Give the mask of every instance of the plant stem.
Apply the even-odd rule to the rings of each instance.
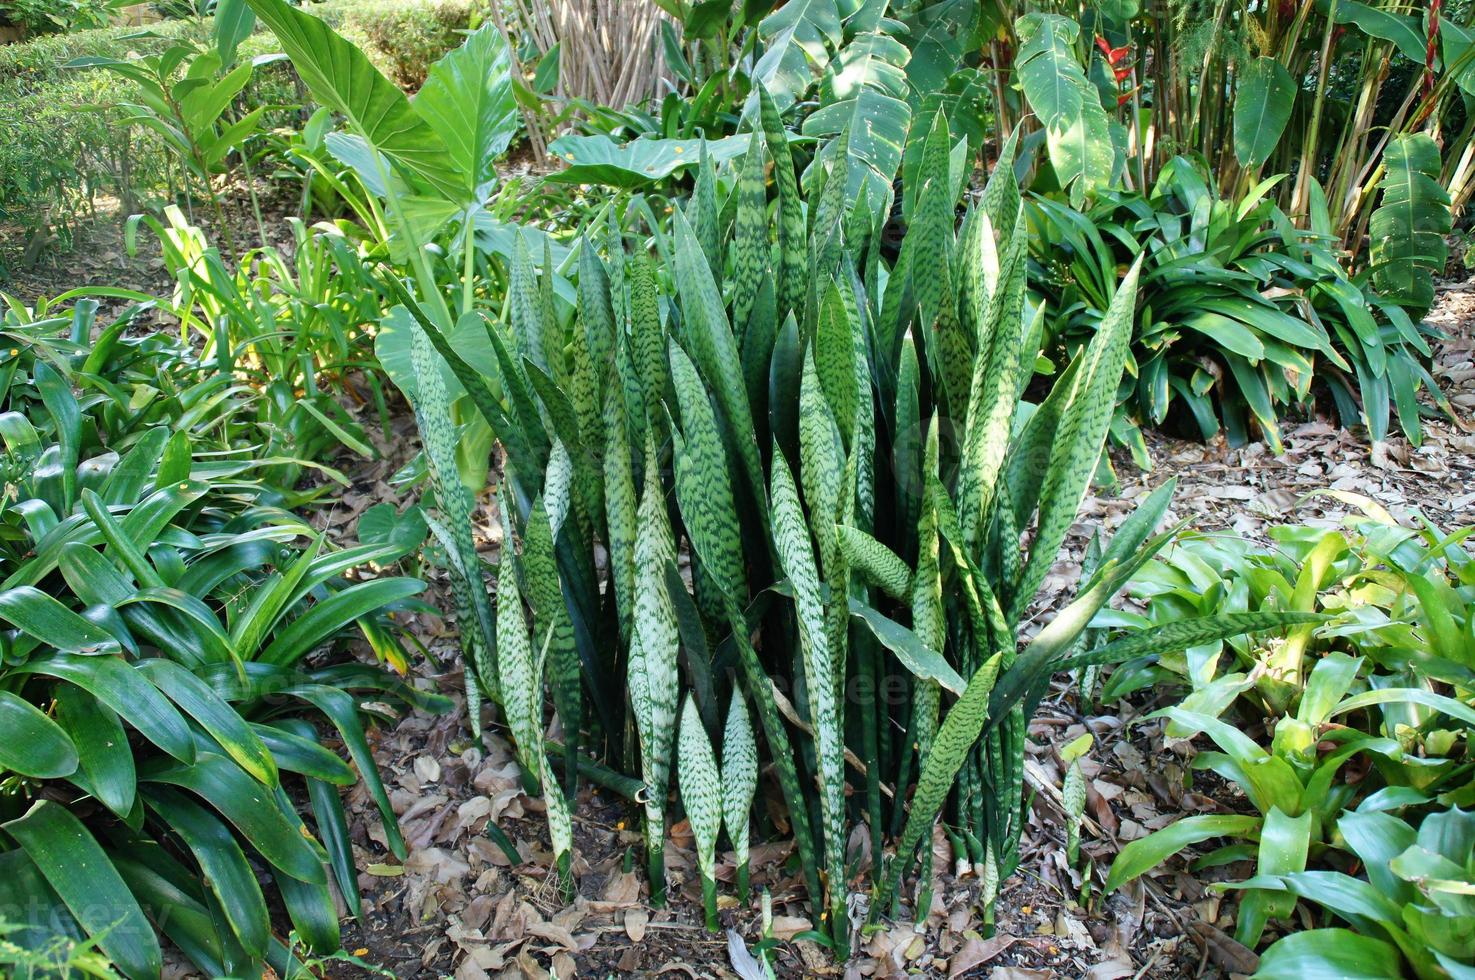
[[[702,878],[702,883],[705,924],[708,931],[713,932],[719,931],[720,927],[717,911],[717,886],[715,876],[703,873]]]
[[[647,870],[650,887],[650,903],[652,907],[659,908],[664,906],[666,901],[666,881],[664,863],[664,827],[653,826],[648,818],[646,829]]]

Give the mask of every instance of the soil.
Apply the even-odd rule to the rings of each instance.
[[[406,625],[429,653],[411,673],[455,700],[457,711],[438,717],[413,712],[370,735],[410,852],[402,866],[388,854],[376,809],[360,784],[347,797],[365,910],[361,919],[345,921],[344,949],[396,977],[549,977],[634,975],[749,976],[740,966],[763,932],[761,903],[723,899],[723,934],[704,931],[689,828],[677,824],[666,852],[671,898],[668,908],[650,908],[643,874],[637,806],[607,790],[582,783],[575,808],[577,893],[559,894],[539,801],[525,795],[504,733],[490,725],[481,745],[471,744],[464,714],[454,630],[440,618],[418,614]],[[1140,721],[1153,704],[1118,705],[1119,714],[1083,715],[1069,686],[1060,684],[1031,726],[1028,750],[1033,801],[1020,870],[1003,886],[995,929],[987,937],[977,910],[978,877],[939,833],[933,844],[933,902],[921,926],[900,922],[859,937],[857,955],[842,969],[802,934],[814,927],[790,850],[781,842],[754,845],[753,893],[769,895],[777,976],[965,976],[1017,980],[1061,976],[1093,978],[1232,976],[1254,972],[1255,955],[1231,939],[1233,905],[1206,887],[1214,873],[1188,875],[1180,858],[1104,900],[1099,889],[1118,846],[1188,814],[1244,808],[1233,786],[1187,778],[1189,747],[1166,744],[1159,723]],[[1169,521],[1192,515],[1201,529],[1258,538],[1277,522],[1336,523],[1365,497],[1404,518],[1417,511],[1446,528],[1475,519],[1475,437],[1460,423],[1434,416],[1419,447],[1397,438],[1376,447],[1324,420],[1309,420],[1285,432],[1285,454],[1276,457],[1262,443],[1235,448],[1147,435],[1155,467],[1141,474],[1124,454],[1114,459],[1121,485],[1088,499],[1029,626],[1037,630],[1073,588],[1089,534],[1119,524],[1142,497],[1171,477],[1179,481]],[[120,284],[146,292],[170,288],[155,245],[128,257],[115,224],[82,231],[78,249],[24,272],[5,288],[28,301],[81,284]],[[382,457],[347,467],[353,482],[314,518],[337,538],[351,539],[358,514],[377,502],[409,503],[412,494],[388,483],[417,447],[412,418],[400,414],[387,440],[368,425]],[[1475,280],[1443,286],[1431,322],[1449,334],[1436,351],[1434,374],[1463,419],[1475,416]],[[1084,763],[1089,785],[1084,849],[1094,868],[1087,882],[1067,866],[1058,791],[1062,769],[1055,749],[1088,729],[1096,740]],[[499,545],[496,519],[488,507],[476,519],[488,553]],[[333,961],[323,968],[328,976],[366,976],[362,966]],[[719,865],[723,896],[733,895],[731,860]],[[434,568],[427,568],[433,603],[447,591]],[[240,240],[251,241],[255,223],[245,219]]]

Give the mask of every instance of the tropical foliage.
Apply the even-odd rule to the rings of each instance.
[[[364,731],[368,713],[458,704],[413,683],[393,614],[422,608],[420,575],[443,581],[462,664],[451,672],[473,741],[508,736],[524,793],[539,800],[560,897],[573,900],[585,779],[625,795],[642,821],[651,904],[677,900],[667,850],[689,832],[706,927],[720,929],[727,888],[747,902],[755,842],[791,838],[817,941],[842,959],[887,918],[924,921],[932,906],[929,845],[943,836],[977,874],[982,931],[1023,856],[1030,723],[1061,673],[1074,673],[1083,706],[1155,693],[1171,702],[1148,719],[1242,797],[1126,844],[1105,878],[1111,892],[1204,842],[1222,842],[1192,867],[1237,897],[1236,939],[1263,950],[1260,975],[1462,975],[1471,956],[1472,563],[1463,531],[1396,519],[1367,502],[1343,527],[1277,527],[1271,548],[1171,525],[1172,480],[1087,545],[1074,587],[1055,576],[1094,483],[1111,481],[1113,444],[1149,469],[1148,429],[1284,449],[1287,418],[1330,417],[1374,441],[1420,440],[1458,416],[1429,370],[1438,334],[1425,323],[1475,169],[1471,5],[1348,1],[1240,6],[1223,0],[1057,5],[900,0],[393,5],[225,0],[161,4],[155,29],[61,33],[1,59],[0,203],[21,221],[20,273],[35,269],[96,200],[117,193],[129,257],[157,249],[160,294],[94,286],[0,312],[0,914],[0,962],[23,969],[159,977],[169,943],[210,976],[317,975],[339,956],[340,912],[362,909],[341,788],[360,782],[392,859],[407,855]],[[339,547],[311,511],[410,425],[420,436],[389,481],[410,496],[364,509],[355,546]],[[1058,748],[1065,857],[1090,902],[1089,733]],[[57,8],[55,23],[107,13],[82,3]]]
[[[161,962],[156,927],[202,970],[215,975],[251,973],[268,961],[284,972],[295,955],[271,934],[267,902],[247,854],[264,861],[295,928],[313,950],[335,950],[339,933],[332,888],[357,912],[357,880],[338,788],[363,778],[380,805],[387,840],[402,857],[403,846],[368,747],[353,690],[436,708],[437,703],[381,669],[321,662],[313,655],[355,626],[381,660],[403,673],[406,659],[381,613],[407,603],[423,586],[408,578],[351,579],[353,570],[403,553],[392,545],[336,550],[300,519],[274,505],[281,462],[256,451],[250,395],[212,364],[161,338],[128,339],[129,318],[96,325],[94,299],[36,309],[10,307],[5,338],[15,345],[4,369],[5,500],[0,617],[5,623],[6,662],[0,677],[5,778],[4,908],[26,911],[8,940],[28,948],[87,937],[128,976],[158,976]],[[323,744],[306,715],[333,727],[353,766]],[[313,827],[303,822],[289,793],[307,790]],[[52,339],[61,324],[71,336]]]
[[[1181,156],[1167,163],[1149,195],[1107,190],[1084,213],[1044,196],[1031,201],[1031,283],[1047,304],[1046,351],[1070,355],[1094,335],[1105,311],[1116,269],[1141,254],[1144,258],[1128,385],[1124,385],[1112,436],[1132,447],[1141,465],[1149,466],[1139,427],[1175,424],[1208,440],[1223,431],[1235,445],[1258,433],[1277,451],[1281,450],[1280,417],[1291,412],[1310,413],[1320,398],[1348,426],[1363,425],[1374,440],[1387,439],[1393,415],[1405,436],[1417,445],[1422,437],[1420,393],[1434,400],[1447,416],[1454,415],[1425,366],[1434,332],[1376,288],[1380,273],[1350,275],[1329,245],[1330,228],[1314,221],[1311,230],[1300,230],[1272,198],[1281,177],[1266,178],[1239,200],[1220,199],[1203,171]]]
[[[1239,785],[1258,814],[1220,813],[1190,816],[1125,847],[1112,867],[1107,888],[1117,887],[1185,847],[1212,838],[1240,839],[1196,860],[1196,869],[1254,861],[1254,876],[1233,886],[1241,895],[1236,938],[1253,948],[1269,920],[1289,918],[1302,898],[1353,925],[1357,937],[1337,928],[1293,934],[1272,944],[1261,961],[1264,975],[1280,976],[1297,962],[1362,962],[1350,975],[1399,974],[1444,978],[1473,952],[1462,924],[1464,871],[1435,875],[1431,868],[1465,853],[1469,781],[1468,738],[1475,715],[1468,705],[1475,603],[1468,527],[1448,532],[1426,521],[1421,529],[1403,526],[1371,501],[1351,499],[1363,509],[1342,531],[1290,526],[1273,530],[1277,550],[1260,550],[1238,541],[1195,536],[1145,567],[1131,588],[1148,602],[1145,617],[1119,612],[1108,618],[1141,628],[1149,622],[1175,622],[1186,612],[1279,608],[1327,614],[1325,623],[1297,627],[1279,644],[1263,645],[1234,638],[1123,666],[1108,680],[1102,696],[1113,697],[1160,677],[1190,690],[1179,703],[1160,712],[1171,737],[1207,736],[1218,751],[1198,753],[1193,763]],[[1371,771],[1362,778],[1343,776],[1343,769],[1363,763]],[[1360,861],[1367,879],[1352,876]]]

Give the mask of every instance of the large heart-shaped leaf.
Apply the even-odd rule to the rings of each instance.
[[[391,161],[454,198],[465,184],[453,163],[449,148],[436,130],[414,111],[404,93],[379,72],[360,49],[336,33],[324,21],[281,0],[248,0],[258,16],[272,29],[315,99],[346,117],[350,129]]]

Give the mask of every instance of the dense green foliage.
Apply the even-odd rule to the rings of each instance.
[[[464,2],[166,1],[156,28],[66,32],[0,50],[0,212],[55,234],[104,194],[123,198],[127,247],[159,243],[167,296],[98,289],[7,308],[0,328],[0,866],[0,963],[157,977],[167,941],[209,975],[312,974],[339,944],[335,891],[354,915],[360,904],[340,787],[362,780],[395,859],[406,856],[363,732],[362,702],[449,707],[415,686],[386,613],[417,607],[421,583],[384,567],[443,571],[462,653],[467,728],[508,732],[526,792],[539,797],[564,897],[575,888],[575,815],[585,774],[628,796],[643,816],[651,903],[667,901],[665,836],[684,815],[692,834],[707,927],[718,929],[719,857],[730,848],[739,898],[748,899],[750,835],[791,835],[820,942],[841,958],[881,918],[928,914],[932,876],[913,872],[938,828],[976,871],[985,932],[1000,886],[1022,863],[1028,729],[1054,678],[1074,670],[1084,700],[1181,694],[1159,714],[1169,736],[1214,744],[1193,761],[1242,790],[1245,806],[1189,817],[1123,847],[1105,882],[1114,891],[1192,844],[1228,839],[1195,867],[1229,867],[1240,942],[1259,947],[1299,920],[1321,926],[1268,943],[1260,975],[1459,975],[1471,956],[1472,563],[1464,532],[1403,525],[1373,508],[1341,529],[1281,527],[1273,548],[1161,528],[1174,486],[1160,486],[1109,537],[1093,534],[1073,597],[1051,577],[1113,440],[1148,467],[1147,426],[1280,446],[1282,421],[1315,413],[1416,445],[1447,402],[1430,376],[1428,314],[1456,210],[1472,189],[1470,5],[1415,13],[1393,0],[1242,7],[1216,0],[1061,8],[954,0],[654,1],[666,15],[652,36],[668,77],[635,106],[563,94],[606,25],[564,16],[550,45],[519,11]],[[393,477],[423,496],[366,510],[355,547],[336,549],[306,516],[401,410],[414,412],[421,451]],[[1080,870],[1090,734],[1059,748],[1066,861]],[[499,162],[521,140],[559,162],[547,177],[504,179]],[[484,505],[501,528],[494,562],[478,537]],[[97,298],[130,305],[114,323],[96,323]],[[353,635],[379,665],[341,657]]]
[[[330,664],[315,656],[353,626],[381,660],[403,673],[407,661],[381,613],[402,606],[423,587],[413,578],[356,578],[356,568],[392,561],[406,550],[392,543],[337,550],[281,504],[311,499],[291,486],[299,466],[262,445],[276,424],[258,417],[253,403],[268,398],[234,382],[226,362],[204,361],[166,337],[130,338],[131,314],[107,325],[94,322],[95,300],[27,309],[11,301],[2,329],[10,351],[0,372],[6,496],[0,506],[0,608],[6,657],[0,673],[0,725],[6,793],[3,899],[12,942],[31,949],[88,937],[129,977],[159,974],[158,928],[204,972],[247,976],[269,960],[282,971],[296,955],[270,934],[267,904],[246,854],[265,860],[297,931],[313,950],[335,950],[339,932],[329,877],[352,911],[358,909],[357,884],[338,787],[363,778],[380,806],[387,838],[401,858],[404,850],[368,748],[352,690],[435,709],[441,705],[388,672],[353,663]],[[354,766],[323,746],[306,715],[332,725]],[[314,813],[310,829],[287,794],[305,789]]]
[[[1346,426],[1364,425],[1372,439],[1387,439],[1393,410],[1404,434],[1417,446],[1421,438],[1421,391],[1432,397],[1447,414],[1454,414],[1425,368],[1433,332],[1374,289],[1366,274],[1349,276],[1323,230],[1300,231],[1269,194],[1280,178],[1264,180],[1240,200],[1221,200],[1204,174],[1183,157],[1167,164],[1149,195],[1104,190],[1083,213],[1043,196],[1029,204],[1033,228],[1031,280],[1048,307],[1046,349],[1073,352],[1097,333],[1117,268],[1139,254],[1145,255],[1133,348],[1132,383],[1124,387],[1113,435],[1133,447],[1142,466],[1149,465],[1137,426],[1159,426],[1170,420],[1208,440],[1224,429],[1233,444],[1244,443],[1256,427],[1275,450],[1281,449],[1278,420],[1288,412],[1310,412],[1321,397]]]
[[[1275,645],[1234,638],[1124,665],[1109,677],[1101,695],[1109,699],[1150,684],[1190,689],[1179,703],[1160,712],[1174,738],[1206,734],[1218,751],[1198,753],[1193,763],[1239,785],[1259,815],[1215,814],[1187,817],[1122,849],[1107,885],[1118,886],[1188,845],[1219,836],[1259,842],[1229,844],[1197,860],[1197,869],[1254,860],[1256,877],[1233,886],[1242,891],[1236,938],[1253,948],[1268,920],[1290,918],[1299,899],[1322,905],[1365,937],[1351,944],[1366,961],[1353,976],[1390,975],[1408,970],[1420,977],[1458,976],[1456,965],[1475,957],[1464,890],[1469,868],[1462,862],[1435,876],[1431,869],[1468,858],[1467,807],[1473,803],[1468,741],[1475,714],[1467,703],[1475,680],[1475,559],[1464,546],[1473,528],[1405,527],[1371,501],[1350,498],[1363,512],[1340,530],[1293,526],[1272,529],[1273,551],[1233,538],[1192,535],[1142,569],[1131,589],[1147,603],[1145,614],[1119,612],[1100,620],[1148,629],[1209,611],[1299,610],[1331,616],[1325,623],[1299,627]],[[1345,935],[1329,930],[1293,935],[1267,949],[1262,968],[1273,976],[1297,955],[1342,960]],[[1371,770],[1359,779],[1343,778],[1340,770],[1362,763]]]
[[[128,78],[66,67],[78,59],[125,59],[158,54],[180,43],[206,47],[214,42],[214,18],[189,18],[148,25],[116,25],[49,35],[0,48],[0,218],[38,231],[46,229],[66,242],[75,224],[105,197],[118,198],[129,212],[160,193],[200,192],[184,180],[164,134],[146,127],[126,125],[126,104],[140,101]],[[315,7],[322,17],[359,42],[369,54],[407,84],[419,84],[430,62],[460,41],[456,31],[470,24],[471,9],[462,3],[410,0],[390,5],[364,0],[333,0]],[[273,171],[278,153],[269,130],[296,127],[301,119],[292,109],[301,99],[288,71],[268,65],[258,68],[229,111],[232,120],[243,114],[236,106],[263,108],[262,129],[250,148],[258,174]],[[243,62],[277,51],[269,33],[246,37],[236,53]],[[0,256],[0,273],[20,256]]]

